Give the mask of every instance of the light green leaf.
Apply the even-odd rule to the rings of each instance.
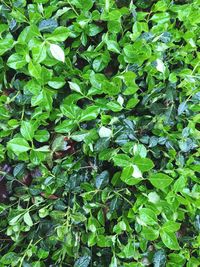
[[[123,169],[120,179],[124,182],[129,185],[135,185],[139,183],[142,179],[142,174],[141,172],[136,165],[129,165],[131,166],[127,166]]]
[[[99,130],[99,134],[100,138],[108,138],[112,137],[112,130],[106,127],[102,126]]]
[[[48,85],[53,88],[55,89],[59,89],[63,87],[65,84],[65,80],[63,78],[59,77],[55,77],[50,80],[52,81],[48,81]]]
[[[65,56],[64,52],[61,47],[55,44],[50,44],[50,50],[53,57],[59,61],[64,62],[65,62]]]
[[[148,227],[143,226],[142,232],[141,233],[143,237],[147,240],[148,240],[152,241],[157,239],[159,236],[159,231],[155,229]]]
[[[15,53],[16,54],[12,54],[8,59],[7,64],[10,68],[16,69],[16,70],[21,68],[25,66],[27,63],[23,56],[19,54]]]
[[[161,173],[154,173],[152,174],[151,174],[149,179],[153,186],[154,186],[159,189],[165,188],[169,186],[172,183],[173,179],[169,176],[165,174]]]
[[[31,227],[32,225],[33,227],[33,222],[30,216],[29,212],[26,212],[23,217],[24,221],[27,225]]]
[[[129,156],[125,154],[116,154],[118,155],[114,156],[113,160],[116,166],[122,167],[126,167],[131,165],[132,163],[132,162]]]
[[[69,37],[70,33],[69,29],[65,27],[61,26],[57,28],[52,33],[48,35],[47,36],[47,40],[58,42],[62,42],[66,40]]]
[[[179,223],[172,221],[168,221],[164,223],[162,227],[163,231],[166,232],[171,233],[171,232],[173,233],[179,230],[180,228],[180,223]]]
[[[171,233],[163,231],[162,229],[160,232],[160,234],[161,238],[166,247],[172,250],[178,250],[180,249],[175,233],[172,233],[171,231]]]
[[[50,136],[49,132],[46,130],[39,130],[35,132],[34,139],[39,142],[47,142]]]
[[[153,225],[157,224],[157,219],[156,215],[154,211],[148,208],[143,208],[139,210],[139,216],[141,221],[146,225]]]
[[[99,107],[95,106],[89,106],[89,107],[82,111],[81,118],[80,117],[80,122],[93,120],[97,118],[98,115],[100,110]]]
[[[17,223],[20,218],[22,215],[23,214],[20,214],[16,216],[9,221],[9,225],[15,225],[15,223]]]
[[[33,62],[38,63],[43,62],[41,61],[45,60],[46,56],[46,50],[45,43],[41,43],[39,46],[39,44],[36,46],[32,48],[32,50]]]
[[[40,64],[36,63],[33,63],[31,60],[28,65],[28,68],[30,75],[37,79],[40,79],[41,77],[41,68]]]
[[[77,83],[73,82],[68,82],[71,89],[71,90],[75,91],[79,93],[81,93],[81,89],[79,85]]]
[[[69,133],[72,129],[76,127],[76,125],[74,121],[70,120],[64,120],[64,121],[60,123],[60,124],[55,127],[55,131],[59,133]]]
[[[33,139],[34,133],[34,129],[33,124],[29,121],[23,121],[22,120],[21,125],[20,131],[22,135],[26,140],[31,141]]]
[[[146,158],[135,157],[133,160],[133,163],[137,165],[142,172],[148,171],[154,167],[154,163],[150,159]]]
[[[157,66],[156,64],[156,69],[160,72],[164,73],[166,68],[162,60],[158,59],[156,61]]]
[[[112,52],[120,54],[120,48],[117,42],[116,41],[108,40],[106,41],[108,42],[106,42],[108,50]]]
[[[30,148],[30,147],[28,143],[25,139],[21,138],[14,138],[10,140],[7,144],[7,148],[13,152],[17,155],[21,154],[20,153],[26,152],[31,149]]]

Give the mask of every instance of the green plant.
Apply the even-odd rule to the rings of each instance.
[[[199,39],[200,29],[200,1],[162,0],[158,1],[90,0],[32,0],[1,0],[0,9],[0,128],[0,160],[1,164],[0,179],[0,266],[40,267],[47,266],[102,267],[177,266],[200,267],[199,255],[200,235],[200,191],[199,180],[200,162],[199,158],[200,94],[200,43]]]

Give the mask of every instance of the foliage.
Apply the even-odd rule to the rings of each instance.
[[[200,94],[199,88],[200,70],[200,0],[151,0],[147,1],[109,0],[32,0],[1,0],[0,9],[0,88],[1,92],[0,101],[0,160],[1,164],[0,183],[0,266],[39,267],[47,266],[104,267],[137,267],[141,266],[168,267],[200,267],[199,253],[200,237],[200,189],[199,180],[200,162],[199,158]]]

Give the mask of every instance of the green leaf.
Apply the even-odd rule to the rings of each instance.
[[[17,262],[19,258],[18,259],[17,253],[13,252],[7,252],[6,254],[1,257],[0,262],[1,263],[4,265],[10,265],[14,262]]]
[[[55,77],[50,80],[52,81],[48,81],[48,85],[53,88],[55,89],[59,89],[63,87],[65,84],[65,80],[63,78],[59,77]]]
[[[100,138],[111,138],[112,136],[112,130],[106,127],[102,126],[99,130],[99,134]]]
[[[50,50],[53,57],[59,61],[64,62],[65,62],[65,55],[63,49],[59,46],[55,44],[50,44]]]
[[[28,226],[32,227],[33,226],[33,222],[30,216],[30,213],[28,212],[26,212],[23,217],[24,221]]]
[[[71,90],[75,91],[79,93],[81,93],[81,89],[79,85],[76,83],[72,82],[68,82],[71,89]]]
[[[6,38],[0,39],[0,56],[2,55],[13,47],[14,43],[14,40],[11,34],[9,33],[4,37]]]
[[[129,100],[126,105],[126,108],[130,109],[135,107],[139,102],[139,99],[135,98],[133,98]]]
[[[7,65],[11,68],[16,69],[16,70],[21,68],[25,66],[27,63],[22,55],[16,53],[14,54],[13,54],[9,57],[7,61]]]
[[[154,163],[150,159],[146,158],[135,157],[133,160],[133,163],[137,165],[142,172],[148,171],[154,167]]]
[[[164,223],[162,227],[162,230],[165,232],[171,233],[171,232],[173,233],[179,230],[180,228],[180,223],[177,223],[173,221],[168,221]]]
[[[7,148],[13,152],[17,155],[19,155],[19,154],[27,151],[30,150],[30,147],[28,143],[25,139],[21,138],[14,138],[10,140],[7,144]]]
[[[123,52],[124,50],[125,58],[126,62],[131,63],[136,63],[140,65],[147,59],[150,58],[151,54],[151,50],[149,46],[144,42],[141,40],[136,40],[133,45],[129,44],[125,46],[124,47]]]
[[[149,179],[153,186],[154,186],[159,189],[165,188],[169,186],[172,183],[173,179],[167,175],[162,173],[154,173],[150,175]]]
[[[21,124],[20,131],[22,135],[26,140],[31,141],[33,139],[34,133],[34,128],[33,124],[29,121],[22,121]]]
[[[41,86],[35,79],[32,79],[28,81],[24,87],[25,92],[27,93],[26,90],[29,90],[33,95],[37,95],[42,91]]]
[[[58,42],[62,42],[66,40],[69,37],[70,33],[69,29],[65,27],[61,26],[57,28],[49,35],[47,35],[47,40]]]
[[[144,227],[143,226],[142,231],[141,233],[143,237],[147,240],[153,241],[157,239],[159,236],[159,231],[149,227]]]
[[[97,189],[104,188],[109,182],[109,175],[108,171],[103,171],[101,174],[97,175],[96,179],[95,180],[95,185]]]
[[[74,121],[68,120],[64,120],[64,121],[59,124],[59,125],[55,127],[55,131],[59,133],[68,133],[73,130],[76,126]]]
[[[130,166],[132,162],[129,156],[125,154],[119,154],[115,156],[114,155],[113,160],[115,165],[121,167],[125,167]]]
[[[157,224],[157,217],[154,211],[148,208],[143,208],[139,210],[139,217],[142,223],[144,223],[146,225],[153,225]]]
[[[162,229],[160,232],[160,234],[161,238],[163,243],[164,243],[166,247],[172,250],[179,250],[180,248],[175,234],[171,232],[171,233],[163,231]]]
[[[40,130],[36,131],[34,135],[34,139],[39,142],[47,142],[49,140],[50,136],[49,132],[46,130]]]
[[[19,214],[17,215],[9,221],[9,225],[14,225],[18,222],[22,215],[23,214]]]
[[[33,63],[31,60],[30,63],[28,65],[28,69],[31,76],[38,80],[39,79],[41,78],[41,65],[37,63]]]
[[[120,177],[122,181],[129,185],[135,185],[139,183],[142,179],[142,174],[141,172],[136,165],[131,165],[126,167],[125,167],[122,172],[121,177]]]
[[[116,41],[108,40],[106,42],[108,50],[115,53],[120,54],[120,48],[117,42]]]
[[[81,117],[79,121],[81,122],[86,121],[88,121],[96,119],[98,115],[100,110],[99,107],[95,106],[89,106],[89,107],[82,111]]]
[[[38,63],[40,63],[45,60],[46,56],[46,50],[45,43],[40,43],[39,45],[38,43],[36,47],[35,45],[32,49],[33,62]]]

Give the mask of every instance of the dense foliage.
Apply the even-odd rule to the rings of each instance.
[[[1,0],[0,9],[0,142],[0,266],[35,267],[52,266],[97,267],[138,267],[143,266],[166,267],[200,267],[199,253],[200,237],[200,189],[199,180],[200,162],[199,157],[200,101],[200,0],[147,0],[32,0]]]

